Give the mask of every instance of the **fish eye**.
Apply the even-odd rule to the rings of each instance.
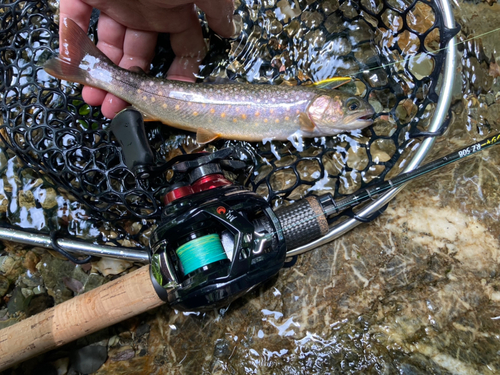
[[[346,108],[347,106],[348,110],[353,111],[357,110],[360,106],[359,100],[355,98],[349,98],[346,102]]]

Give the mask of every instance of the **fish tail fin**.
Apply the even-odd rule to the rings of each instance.
[[[81,28],[72,19],[66,18],[61,21],[61,44],[59,48],[59,55],[47,61],[43,66],[45,71],[54,77],[65,80],[100,88],[104,88],[99,80],[92,77],[92,71],[99,67],[101,71],[111,69],[112,63],[95,45]]]

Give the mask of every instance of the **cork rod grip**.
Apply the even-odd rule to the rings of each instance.
[[[0,330],[0,371],[32,357],[57,347],[158,306],[164,303],[155,292],[149,273],[149,266],[144,266],[137,270],[97,288],[58,305],[41,313],[26,319],[12,326]]]

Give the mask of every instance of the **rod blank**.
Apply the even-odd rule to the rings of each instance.
[[[147,251],[128,248],[92,244],[81,241],[72,240],[61,238],[56,242],[65,250],[74,254],[88,255],[100,257],[109,257],[143,263],[149,263],[149,255]],[[50,236],[37,233],[32,233],[16,229],[0,227],[0,240],[6,240],[34,246],[38,246],[52,249]]]

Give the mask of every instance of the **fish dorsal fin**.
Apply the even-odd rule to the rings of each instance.
[[[300,128],[302,131],[310,133],[314,131],[315,127],[314,123],[311,120],[306,113],[303,112],[299,114],[299,118]]]
[[[219,138],[220,134],[217,134],[212,131],[205,129],[201,129],[201,128],[197,130],[196,136],[196,140],[198,144],[205,144],[210,142],[218,138]]]
[[[313,83],[313,85],[319,88],[324,89],[335,89],[339,87],[352,81],[352,77],[333,77],[317,82]]]
[[[133,67],[129,67],[128,70],[132,72],[144,75],[148,75],[146,73],[141,67],[137,66],[131,66]]]

